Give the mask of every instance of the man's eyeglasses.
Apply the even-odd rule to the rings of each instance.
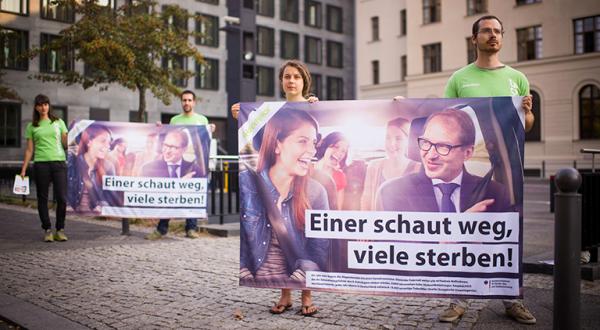
[[[163,143],[162,147],[166,149],[173,149],[178,150],[176,149],[181,149],[182,147],[174,145]]]
[[[446,156],[450,153],[452,149],[463,146],[462,144],[456,145],[452,145],[440,143],[433,143],[430,141],[426,139],[422,138],[418,138],[418,144],[419,148],[423,151],[429,151],[433,146],[439,155]]]

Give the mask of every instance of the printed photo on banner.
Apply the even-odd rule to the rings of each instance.
[[[73,123],[70,128],[68,139],[68,211],[80,214],[125,218],[175,218],[206,217],[206,212],[209,144],[210,138],[205,126],[162,125],[82,120]]]
[[[289,102],[242,103],[238,120],[239,131],[241,222],[240,285],[275,288],[293,288],[417,296],[510,298],[521,296],[522,280],[521,258],[522,254],[523,169],[524,120],[520,97],[461,99],[418,99],[358,101],[321,101],[313,104]]]

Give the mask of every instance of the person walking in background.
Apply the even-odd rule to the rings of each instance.
[[[190,90],[186,90],[181,93],[180,98],[183,112],[171,118],[169,125],[206,125],[209,132],[214,132],[215,128],[214,124],[209,124],[208,119],[204,116],[195,112],[194,110],[196,103],[196,94]],[[149,240],[155,240],[160,239],[168,233],[169,219],[160,219],[158,224],[156,230],[144,237]],[[184,151],[183,146],[179,144],[175,145],[169,145],[166,136],[162,146],[163,152],[163,156],[166,154],[177,154],[177,161],[181,161]],[[186,237],[193,239],[198,238],[198,227],[196,218],[187,218],[185,227]],[[179,139],[174,135],[171,137],[178,142],[183,142],[184,137],[179,134]],[[194,174],[197,176],[202,176],[205,174],[199,172]],[[187,148],[187,136],[185,136],[185,145]],[[145,166],[142,169],[142,173],[149,170],[144,170]],[[166,177],[171,176],[167,174]]]
[[[63,120],[53,114],[49,98],[45,95],[39,93],[34,100],[33,117],[32,122],[27,125],[25,132],[27,143],[22,168],[20,174],[24,178],[29,164],[33,156],[34,166],[34,178],[36,185],[38,212],[44,232],[44,241],[48,242],[57,241],[67,241],[67,237],[64,231],[65,223],[67,195],[67,170],[65,149],[67,144],[67,128]],[[56,221],[55,225],[56,233],[52,233],[48,207],[48,194],[50,182],[53,184],[53,191],[56,202]]]
[[[279,72],[279,82],[282,90],[284,91],[287,102],[315,102],[319,100],[315,97],[309,95],[311,88],[311,76],[306,64],[298,60],[288,60],[281,65]],[[282,289],[279,301],[269,311],[274,314],[281,314],[288,310],[292,305],[292,300],[291,289]],[[310,290],[302,290],[301,302],[302,304],[301,314],[305,316],[312,316],[318,312],[318,308],[312,304],[312,294]],[[240,104],[236,103],[231,106],[231,111],[233,118],[237,119],[240,111]],[[241,272],[240,277],[248,275]]]
[[[502,47],[504,31],[502,22],[496,16],[487,15],[476,20],[472,27],[471,43],[476,46],[477,54],[476,61],[458,70],[450,78],[445,88],[444,97],[451,98],[486,97],[503,96],[524,96],[522,104],[525,114],[525,132],[531,130],[535,119],[532,110],[532,98],[529,94],[529,83],[524,74],[502,63],[499,58],[499,53]],[[520,300],[503,300],[506,314],[518,322],[526,324],[536,324],[536,319]],[[467,305],[466,299],[455,299],[447,309],[440,314],[439,320],[443,322],[452,322],[464,315]]]

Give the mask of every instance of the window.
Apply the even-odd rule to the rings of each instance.
[[[172,83],[179,87],[187,87],[187,79],[179,76],[183,73],[183,71],[187,70],[187,58],[183,56],[179,55],[173,55],[169,56],[162,57],[162,68],[169,70],[172,77]]]
[[[322,64],[322,41],[320,38],[316,38],[307,36],[305,36],[305,62],[315,64]]]
[[[172,15],[166,18],[166,23],[171,27],[177,32],[186,32],[188,31],[187,24],[187,17],[184,17]],[[170,6],[165,4],[162,8],[163,12],[164,11]]]
[[[96,3],[99,6],[108,7],[106,8],[116,9],[116,0],[97,0]]]
[[[600,89],[594,85],[586,85],[579,91],[579,115],[580,137],[582,139],[600,139]]]
[[[371,21],[372,37],[371,41],[378,41],[379,39],[379,17],[375,16],[376,17],[371,17]]]
[[[206,3],[214,5],[218,5],[219,4],[219,0],[197,0],[197,1]]]
[[[213,47],[218,47],[219,43],[219,18],[216,16],[208,15],[200,13],[196,13],[199,17],[199,21],[196,21],[196,32],[201,35],[196,36],[196,44],[201,45]]]
[[[299,7],[298,0],[281,0],[280,3],[280,7],[281,11],[280,12],[281,20],[298,23],[299,19]]]
[[[243,7],[247,9],[254,10],[254,0],[244,0],[243,3]]]
[[[477,60],[477,53],[476,46],[474,45],[471,37],[467,37],[466,39],[467,49],[467,63],[471,63]]]
[[[41,7],[41,18],[59,21],[69,23],[73,23],[75,19],[75,15],[73,7],[67,4],[58,4],[53,0],[42,0]]]
[[[140,122],[139,118],[138,117],[138,111],[136,110],[131,110],[133,111],[129,111],[129,122]],[[144,112],[143,117],[141,122],[147,123],[148,121],[148,113],[146,112]]]
[[[305,2],[305,25],[318,28],[321,28],[322,24],[322,6],[320,2],[317,1],[307,0]]]
[[[343,48],[342,43],[331,41],[327,41],[327,65],[331,67],[342,68],[343,66]]]
[[[379,84],[379,61],[377,60],[375,60],[371,62],[372,70],[372,77],[373,85],[375,85]]]
[[[536,3],[540,3],[543,1],[541,0],[516,0],[516,4],[517,6],[522,5],[524,5]]]
[[[312,74],[311,72],[311,79],[312,81],[311,88],[310,92],[320,99],[322,98],[322,76],[319,74]]]
[[[342,24],[343,20],[342,13],[342,8],[330,5],[327,5],[327,9],[326,20],[327,24],[326,27],[328,31],[343,33]]]
[[[423,24],[428,24],[441,21],[441,0],[423,0]]]
[[[6,148],[11,147],[20,147],[21,138],[20,137],[21,115],[21,104],[0,102],[0,147]]]
[[[257,40],[256,38],[257,46],[257,54],[265,56],[274,56],[274,29],[262,26],[257,26]]]
[[[258,15],[270,17],[274,17],[274,0],[257,0],[256,3],[256,11]]]
[[[400,13],[400,36],[405,36],[407,33],[407,22],[406,11],[404,8]]]
[[[196,65],[196,76],[195,87],[198,89],[219,90],[219,61],[216,59],[204,58],[204,63]]]
[[[540,105],[541,103],[539,93],[532,90],[530,92],[532,96],[532,111],[534,115],[535,119],[534,124],[531,130],[525,134],[525,141],[541,141],[541,120],[542,120],[541,116]]]
[[[436,44],[423,45],[423,55],[424,73],[428,73],[441,72],[441,43],[434,43]]]
[[[535,26],[519,29],[517,29],[518,60],[521,61],[529,60],[538,59],[542,57],[542,26]]]
[[[330,100],[343,100],[343,82],[342,78],[332,77],[327,77],[327,99]]]
[[[24,70],[28,70],[28,59],[19,57],[27,51],[28,45],[28,32],[19,30],[7,29],[0,29],[0,68],[7,69]]]
[[[28,15],[28,5],[29,1],[27,0],[4,0],[0,1],[0,11],[4,12],[8,12],[23,15]]]
[[[58,50],[54,49],[44,51],[40,55],[40,72],[47,73],[61,73],[73,70],[74,66],[74,57],[72,51],[69,49],[62,49]],[[41,33],[41,47],[49,45],[55,40],[59,38],[59,36]]]
[[[61,119],[66,123],[68,123],[68,115],[67,108],[66,106],[62,106],[52,105],[52,111],[55,116]]]
[[[281,31],[281,47],[280,51],[281,53],[280,57],[283,59],[297,59],[299,56],[299,38],[298,34],[290,32],[285,31]]]
[[[408,56],[405,55],[401,56],[401,73],[400,75],[401,79],[399,80],[404,81],[406,80],[407,72],[407,57]]]
[[[575,53],[578,54],[593,52],[600,52],[600,15],[597,16],[582,18],[574,20],[574,28],[575,36],[574,40],[575,44]]]
[[[110,109],[104,108],[90,108],[89,117],[90,120],[105,121],[110,121]]]
[[[274,68],[270,67],[257,66],[257,87],[256,94],[263,96],[275,96],[275,90],[274,85],[275,79]]]
[[[487,12],[487,0],[467,0],[467,15],[470,16],[479,14]]]

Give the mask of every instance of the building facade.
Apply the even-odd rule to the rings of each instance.
[[[558,168],[575,165],[579,168],[591,168],[591,156],[579,153],[582,148],[600,148],[600,2],[591,0],[572,1],[566,0],[524,0],[506,1],[472,0],[453,1],[429,0],[410,1],[380,0],[358,0],[356,4],[357,97],[362,99],[389,98],[395,95],[418,98],[442,97],[446,81],[453,72],[475,60],[476,53],[470,42],[472,23],[483,15],[496,15],[504,22],[503,48],[500,53],[501,61],[523,72],[529,79],[534,100],[535,127],[526,137],[525,162],[526,174],[548,176],[555,173]]]
[[[32,100],[39,92],[48,95],[57,113],[67,122],[78,119],[87,119],[117,121],[135,121],[138,104],[138,93],[113,84],[105,92],[96,87],[85,90],[80,86],[68,86],[59,83],[39,81],[27,78],[39,72],[59,73],[64,69],[59,52],[27,60],[17,60],[17,56],[29,47],[37,46],[49,41],[76,19],[72,12],[58,8],[49,0],[2,0],[0,4],[0,25],[4,37],[0,41],[0,70],[4,73],[3,84],[17,91],[24,102],[0,100],[0,137],[1,161],[22,159],[26,143],[23,134],[26,125],[31,119],[33,108]],[[257,12],[257,30],[242,42],[252,43],[246,49],[255,49],[256,68],[253,73],[257,82],[257,101],[282,99],[277,77],[278,66],[289,57],[307,61],[317,83],[314,92],[322,99],[354,99],[354,6],[348,6],[348,0],[245,0],[244,6]],[[225,25],[224,17],[228,15],[227,0],[158,0],[159,7],[175,3],[190,13],[203,15],[201,24],[188,19],[187,29],[204,33],[203,38],[190,38],[190,43],[194,44],[205,57],[206,65],[198,65],[191,59],[180,59],[180,64],[195,72],[196,76],[179,83],[180,89],[192,89],[198,96],[196,111],[205,115],[217,125],[216,137],[224,141],[227,129],[236,129],[225,124],[229,109],[226,90],[226,32],[220,29]],[[147,122],[165,121],[182,110],[176,96],[170,105],[165,105],[148,93],[147,98]],[[101,4],[115,8],[128,0],[97,0]],[[72,62],[70,66],[81,73],[85,70],[84,63]]]

